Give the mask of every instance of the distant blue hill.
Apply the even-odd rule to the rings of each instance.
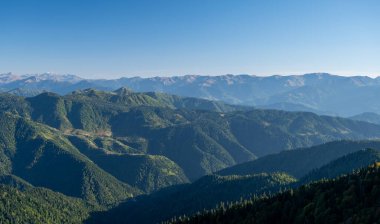
[[[363,113],[349,117],[350,119],[354,120],[363,121],[376,124],[380,124],[380,114],[368,112],[364,112],[366,113]]]

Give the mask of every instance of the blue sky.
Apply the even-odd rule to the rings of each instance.
[[[189,0],[138,0],[132,1],[100,0],[0,0],[0,72],[13,72],[18,74],[47,72],[76,74],[80,76],[94,78],[110,78],[138,75],[142,76],[199,74],[218,75],[230,73],[263,75],[278,74],[299,74],[309,72],[328,72],[345,75],[380,75],[380,1],[376,0]]]

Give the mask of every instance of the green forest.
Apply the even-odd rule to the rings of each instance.
[[[239,202],[227,204],[222,203],[216,208],[191,217],[182,216],[165,223],[253,223],[364,223],[376,223],[380,218],[380,169],[378,164],[373,167],[367,168],[357,171],[352,174],[329,180],[324,180],[304,185],[296,189],[289,190],[273,195],[262,195],[258,197],[254,197]]]
[[[176,96],[162,93],[137,93],[124,88],[111,92],[89,89],[73,92],[64,96],[46,92],[33,97],[23,97],[4,93],[0,94],[0,181],[2,189],[1,223],[157,223],[183,216],[190,217],[198,213],[213,209],[220,204],[230,205],[240,201],[297,188],[312,181],[335,178],[378,161],[379,157],[380,141],[372,139],[380,136],[380,125],[336,117],[321,116],[307,112],[289,112],[274,110],[264,110],[226,104],[222,102]]]

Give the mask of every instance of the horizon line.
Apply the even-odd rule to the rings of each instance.
[[[75,76],[82,79],[91,80],[114,80],[124,78],[144,78],[142,79],[151,78],[165,78],[184,77],[188,76],[209,77],[219,77],[231,75],[232,76],[241,76],[245,75],[255,77],[270,77],[281,76],[285,77],[296,76],[312,75],[323,74],[332,76],[347,77],[366,77],[374,79],[380,77],[380,73],[372,73],[371,75],[363,73],[339,72],[278,72],[265,74],[243,73],[235,73],[213,74],[192,73],[184,74],[170,74],[164,75],[160,74],[156,75],[145,75],[141,74],[131,75],[96,75],[95,77],[91,77],[91,75],[79,75],[74,73],[46,72],[26,73],[20,74],[22,73],[8,72],[0,72],[0,75],[9,75],[7,74],[18,76],[23,76],[28,77],[47,74],[59,76],[64,76],[68,75]]]

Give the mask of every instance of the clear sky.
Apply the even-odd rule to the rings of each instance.
[[[297,74],[309,72],[327,72],[346,75],[380,75],[380,0],[174,0],[137,0],[133,1],[101,0],[0,0],[0,72],[13,72],[19,74],[48,72],[70,74],[93,78],[112,78],[138,75],[142,76],[199,74],[218,75],[230,73],[263,75],[276,74]]]

